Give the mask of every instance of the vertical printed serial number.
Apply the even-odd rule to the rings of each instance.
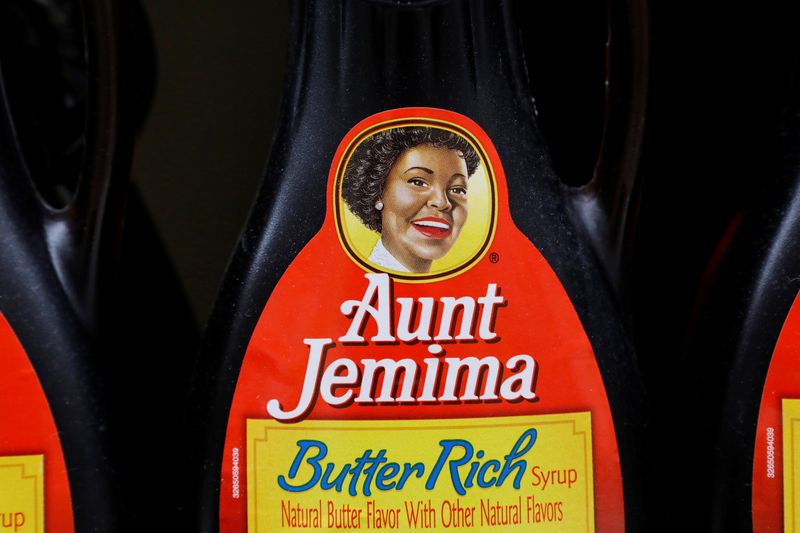
[[[773,427],[768,427],[766,430],[766,472],[767,478],[774,479],[775,477],[775,449],[774,445],[775,435],[775,431]]]
[[[232,450],[232,499],[240,499],[240,452],[239,448],[235,447]]]

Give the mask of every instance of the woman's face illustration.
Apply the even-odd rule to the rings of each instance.
[[[468,180],[466,163],[456,150],[421,145],[403,152],[390,171],[384,186],[381,238],[385,247],[396,259],[413,272],[429,272],[432,261],[444,256],[454,244],[467,218],[467,188]]]

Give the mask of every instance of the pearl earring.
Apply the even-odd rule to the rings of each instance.
[[[378,200],[375,204],[375,208],[376,210],[381,211],[384,207],[384,203],[380,200]]]

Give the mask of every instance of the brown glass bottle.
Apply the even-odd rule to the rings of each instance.
[[[458,499],[503,484],[475,465],[476,480],[444,483],[433,475],[435,445],[421,437],[431,431],[447,447],[451,420],[466,420],[465,431],[479,442],[491,433],[506,435],[514,446],[512,420],[531,425],[517,442],[519,454],[534,439],[553,452],[539,415],[553,414],[592,421],[598,470],[580,470],[583,484],[591,474],[605,491],[585,484],[598,504],[579,503],[569,520],[595,520],[602,531],[644,531],[640,481],[643,398],[634,358],[603,266],[591,241],[608,244],[609,203],[586,191],[579,197],[556,178],[535,120],[511,3],[460,1],[387,2],[358,0],[341,2],[306,1],[295,4],[283,114],[264,181],[208,323],[192,395],[187,446],[195,450],[185,481],[191,496],[184,522],[195,531],[241,531],[260,527],[257,520],[300,520],[295,527],[325,527],[315,509],[292,498],[308,489],[333,506],[333,520],[344,527],[367,527],[370,503],[362,499],[375,489],[383,498],[401,491],[387,469],[375,486],[352,470],[346,486],[315,478],[302,485],[286,451],[322,450],[321,440],[297,436],[280,455],[269,447],[264,457],[276,457],[279,473],[262,479],[254,464],[259,431],[273,431],[281,440],[293,428],[334,439],[334,420],[349,420],[346,430],[387,431],[379,444],[389,456],[418,448],[427,483],[402,495],[404,503],[443,487]],[[557,329],[575,327],[575,338],[557,336],[540,366],[530,347],[516,359],[486,359],[485,365],[504,365],[501,379],[490,371],[471,386],[451,369],[473,349],[489,358],[529,335],[531,347],[549,337],[548,320]],[[404,255],[392,224],[400,219],[392,183],[402,159],[423,158],[406,164],[414,176],[396,183],[442,193],[414,214]],[[486,182],[486,195],[470,202],[467,222],[486,206],[473,252],[448,262],[440,250],[463,227],[458,214],[470,180]],[[390,286],[397,305],[415,305],[416,332],[365,318],[372,289],[379,303]],[[372,364],[402,364],[419,378],[372,392],[362,379],[384,379],[367,368]],[[455,338],[448,332],[446,302],[458,297],[475,311],[474,322]],[[520,521],[565,520],[561,506],[533,498]],[[354,169],[361,164],[389,167],[373,198],[362,197],[354,181],[374,174]],[[362,316],[369,338],[362,339],[355,321],[348,331],[317,332],[342,319]],[[545,281],[551,298],[523,305],[533,279]],[[354,438],[329,443],[332,455],[347,442],[363,454],[362,464],[379,461]],[[367,152],[397,152],[397,143],[405,147],[391,163],[370,163]],[[437,358],[446,352],[453,378],[436,377]],[[529,463],[524,486],[535,483],[542,467]],[[565,346],[574,341],[591,357],[583,359]],[[351,514],[343,506],[363,506],[364,521]],[[373,353],[342,363],[348,350]],[[398,319],[401,309],[384,304],[374,304]],[[398,437],[397,419],[416,428]],[[452,516],[441,506],[433,515],[443,522]],[[502,489],[522,491],[522,477]],[[489,421],[500,426],[493,430],[473,429]],[[340,380],[340,386],[325,389],[325,379]],[[444,174],[451,180],[445,188],[436,176]],[[354,369],[324,370],[331,363]],[[489,530],[493,525],[483,521],[472,526]],[[537,367],[537,375],[514,372]],[[475,448],[477,460],[491,452]],[[430,315],[423,310],[425,305],[438,306]],[[338,500],[340,492],[356,499]]]
[[[792,499],[792,480],[796,474],[792,461],[793,448],[791,432],[795,400],[800,392],[794,337],[797,330],[797,255],[800,250],[798,218],[798,154],[800,123],[798,111],[797,68],[793,78],[787,74],[770,88],[777,95],[774,105],[782,109],[781,123],[760,133],[764,148],[756,153],[761,157],[762,181],[754,186],[758,192],[733,227],[732,239],[718,270],[698,328],[692,354],[707,385],[699,396],[705,400],[711,412],[722,415],[707,420],[706,435],[716,443],[713,453],[713,478],[704,494],[712,511],[710,521],[713,531],[760,532],[790,530],[797,506]],[[794,50],[788,48],[781,52],[796,59],[796,40],[792,39]]]
[[[0,234],[4,246],[0,259],[0,337],[3,347],[4,378],[2,457],[5,472],[16,472],[3,478],[6,512],[12,514],[14,527],[68,531],[116,531],[119,524],[118,482],[109,436],[110,426],[98,349],[98,315],[104,307],[101,295],[113,278],[113,268],[130,148],[121,102],[125,99],[119,67],[124,39],[123,9],[102,0],[47,6],[11,1],[2,6],[3,37],[0,52]]]

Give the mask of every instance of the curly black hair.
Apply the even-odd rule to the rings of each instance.
[[[360,143],[354,151],[345,170],[342,186],[342,196],[349,209],[369,228],[379,233],[383,230],[381,213],[375,207],[376,202],[382,197],[385,182],[391,169],[397,160],[405,151],[421,145],[429,145],[435,148],[456,150],[466,163],[468,176],[472,176],[480,163],[480,157],[472,146],[464,137],[448,130],[422,126],[413,126],[385,130],[371,136]]]

